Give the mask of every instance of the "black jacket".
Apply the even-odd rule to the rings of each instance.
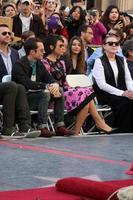
[[[16,62],[12,70],[12,80],[23,85],[24,85],[27,90],[35,90],[44,89],[46,88],[46,84],[48,84],[56,82],[46,69],[41,61],[38,60],[36,64],[36,82],[31,80],[32,71],[32,67],[31,69],[30,64],[26,56],[25,56]]]
[[[44,39],[44,26],[42,21],[37,15],[33,15],[33,18],[30,23],[30,31],[33,31],[34,32],[36,37],[38,37],[42,39]],[[20,37],[21,37],[22,33],[22,22],[19,16],[21,14],[17,14],[19,15],[14,16],[13,21],[13,31],[15,35],[15,36]]]
[[[1,55],[0,56],[0,82],[2,82],[2,80],[3,76],[8,75],[8,73],[4,62]],[[9,57],[11,57],[12,67],[14,67],[15,62],[19,59],[19,55],[17,51],[15,49],[11,48],[10,47],[11,52],[11,56]]]

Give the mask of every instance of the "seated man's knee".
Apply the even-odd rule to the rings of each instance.
[[[17,92],[17,87],[16,83],[11,81],[12,82],[8,82],[2,83],[2,87],[5,88],[6,92],[9,91],[11,91],[13,94]]]
[[[26,93],[26,90],[24,86],[20,84],[17,84],[17,88],[18,92]]]

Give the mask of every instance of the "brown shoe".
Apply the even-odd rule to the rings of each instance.
[[[55,134],[51,131],[47,129],[49,128],[41,128],[43,129],[39,129],[41,130],[41,134],[40,137],[51,137]]]
[[[73,135],[77,134],[73,131],[66,128],[62,126],[61,127],[57,127],[55,130],[57,136],[67,136]]]

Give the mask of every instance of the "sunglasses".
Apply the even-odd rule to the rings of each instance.
[[[3,32],[2,31],[1,35],[6,36],[8,34],[10,36],[13,34],[10,32],[5,32],[7,31]]]
[[[113,42],[112,41],[104,43],[109,45],[110,46],[114,46],[112,45],[118,46],[121,44],[118,42]]]

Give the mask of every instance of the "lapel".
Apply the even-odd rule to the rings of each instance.
[[[5,64],[1,55],[0,53],[0,74],[3,74],[3,76],[5,75],[9,75],[8,74]]]

